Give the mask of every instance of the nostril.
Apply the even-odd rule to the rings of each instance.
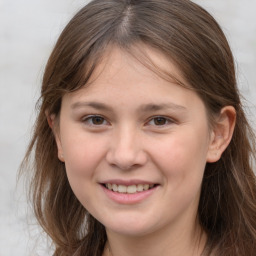
[[[116,151],[108,152],[107,156],[106,157],[107,162],[113,167],[117,167],[122,170],[131,170],[135,168],[137,168],[144,165],[147,161],[147,157],[144,152],[140,151],[133,152],[132,150],[128,151],[121,150],[117,152],[117,149]]]

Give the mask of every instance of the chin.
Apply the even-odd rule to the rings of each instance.
[[[123,218],[121,221],[115,220],[114,223],[106,223],[105,228],[106,226],[106,230],[125,236],[129,236],[138,237],[144,236],[154,232],[155,231],[153,227],[156,225],[154,225],[148,221],[147,221],[140,219],[131,219],[131,218],[125,222]]]

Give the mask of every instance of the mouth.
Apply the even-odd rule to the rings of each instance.
[[[120,185],[116,184],[106,183],[107,184],[102,184],[105,188],[111,191],[123,194],[130,194],[139,193],[141,192],[150,190],[159,185],[157,184],[144,184],[130,185],[128,186],[124,185]]]

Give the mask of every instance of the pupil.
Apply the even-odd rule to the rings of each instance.
[[[166,119],[161,117],[158,117],[154,119],[155,125],[164,125],[166,123]]]
[[[103,123],[103,121],[104,121],[102,117],[99,117],[97,116],[92,118],[93,124],[99,125]]]

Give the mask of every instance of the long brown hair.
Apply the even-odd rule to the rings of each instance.
[[[236,82],[236,77],[233,56],[226,38],[218,24],[208,12],[191,1],[185,0],[94,0],[78,12],[65,28],[59,38],[48,61],[43,78],[38,117],[35,124],[34,133],[22,165],[21,169],[28,172],[30,159],[34,159],[31,171],[31,185],[30,190],[35,214],[40,224],[52,240],[56,248],[55,256],[87,255],[92,256],[101,256],[106,240],[105,227],[91,216],[76,198],[71,189],[65,171],[65,164],[58,160],[55,139],[52,131],[47,122],[46,114],[59,116],[63,95],[84,87],[108,46],[114,45],[123,49],[132,54],[132,49],[143,44],[156,48],[177,64],[189,85],[202,99],[207,109],[209,117],[209,122],[213,123],[213,117],[225,106],[229,105],[234,107],[236,111],[236,125],[232,140],[219,161],[215,163],[208,163],[205,170],[198,213],[201,225],[208,235],[208,243],[209,253],[213,250],[220,256],[254,256],[256,251],[256,182],[252,167],[255,160],[255,136],[247,121],[241,102]]]

